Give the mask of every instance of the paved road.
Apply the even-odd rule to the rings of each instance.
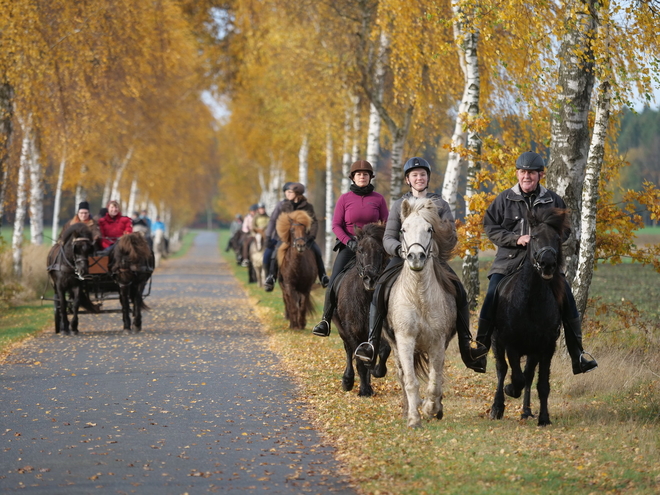
[[[156,272],[142,333],[135,336],[121,334],[121,314],[85,315],[81,318],[81,334],[75,338],[46,333],[28,342],[0,364],[0,493],[86,494],[91,492],[124,494],[243,493],[354,493],[347,480],[339,475],[330,449],[300,414],[304,406],[296,400],[294,383],[279,369],[276,357],[268,350],[257,320],[244,300],[244,294],[219,257],[216,234],[201,233],[187,257],[170,261]]]

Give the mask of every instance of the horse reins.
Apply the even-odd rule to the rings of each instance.
[[[58,262],[61,258],[63,260],[65,265],[70,268],[79,280],[85,280],[85,275],[81,274],[75,263],[83,261],[87,258],[85,256],[77,255],[74,250],[74,259],[73,263],[65,256],[64,251],[64,245],[62,245],[62,249],[58,252],[57,259]],[[92,244],[91,243],[90,239],[83,237],[77,237],[79,238],[74,238],[71,242],[74,248],[77,243],[83,242]],[[56,264],[52,265],[56,267]]]
[[[545,246],[538,250],[539,251],[534,251],[532,255],[532,263],[535,269],[540,272],[541,268],[539,261],[540,257],[547,252],[550,252],[553,256],[556,263],[557,259],[557,250],[550,246]],[[537,238],[534,236],[529,237],[534,240]]]

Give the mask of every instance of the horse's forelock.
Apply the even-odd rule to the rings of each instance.
[[[546,224],[552,228],[561,236],[566,228],[568,228],[568,210],[559,208],[547,208],[532,212],[530,219],[530,225],[533,227],[542,224]]]
[[[62,240],[63,244],[68,244],[72,239],[79,238],[87,238],[90,242],[94,239],[91,231],[88,226],[83,223],[79,223],[72,224],[62,235]]]
[[[356,229],[356,235],[359,239],[363,237],[372,237],[382,242],[383,236],[384,238],[385,226],[380,222],[376,223],[372,223],[364,225],[361,229],[359,228]]]
[[[136,262],[149,259],[151,255],[149,247],[143,236],[138,233],[133,233],[127,234],[119,238],[116,249],[118,250],[117,255],[127,257],[132,262]]]

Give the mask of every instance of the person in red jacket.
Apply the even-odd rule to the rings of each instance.
[[[105,216],[101,217],[98,222],[101,233],[101,237],[100,241],[102,250],[99,254],[107,254],[111,251],[112,247],[118,238],[127,233],[133,233],[132,220],[128,217],[122,215],[117,201],[111,200],[107,206],[108,211]]]

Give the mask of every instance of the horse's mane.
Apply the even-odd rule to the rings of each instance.
[[[282,241],[283,244],[287,245],[291,242],[290,235],[290,231],[291,221],[304,225],[306,232],[309,232],[312,223],[312,219],[306,211],[302,210],[298,210],[291,212],[284,212],[280,214],[276,222],[276,230],[278,235]]]
[[[457,242],[457,238],[454,225],[449,221],[441,218],[438,214],[437,205],[429,198],[413,198],[405,199],[402,205],[401,216],[402,223],[404,218],[414,213],[418,214],[433,227],[433,236],[434,246],[433,251],[435,259],[433,265],[437,279],[442,285],[444,290],[454,296],[456,295],[456,284],[452,281],[459,281],[458,277],[449,269],[447,263],[451,258]],[[408,207],[404,207],[407,202]]]
[[[129,262],[134,263],[150,260],[151,255],[151,251],[145,238],[139,233],[132,233],[130,234],[126,234],[119,238],[115,251],[115,257],[117,258],[121,256],[127,258]]]
[[[91,230],[88,226],[83,223],[79,222],[71,225],[62,233],[62,244],[68,244],[72,239],[79,238],[85,238],[92,242],[93,240],[93,235]]]
[[[436,205],[430,198],[410,198],[406,200],[411,208],[408,214],[417,213],[426,221],[432,225],[434,231],[433,238],[437,249],[434,249],[434,253],[440,262],[447,262],[452,258],[453,252],[457,242],[455,227],[450,221],[440,218]],[[404,220],[402,207],[402,222]]]
[[[382,242],[384,235],[385,229],[385,225],[380,222],[376,223],[370,223],[365,225],[361,228],[356,228],[355,233],[358,238],[359,239],[363,237],[372,237]]]

